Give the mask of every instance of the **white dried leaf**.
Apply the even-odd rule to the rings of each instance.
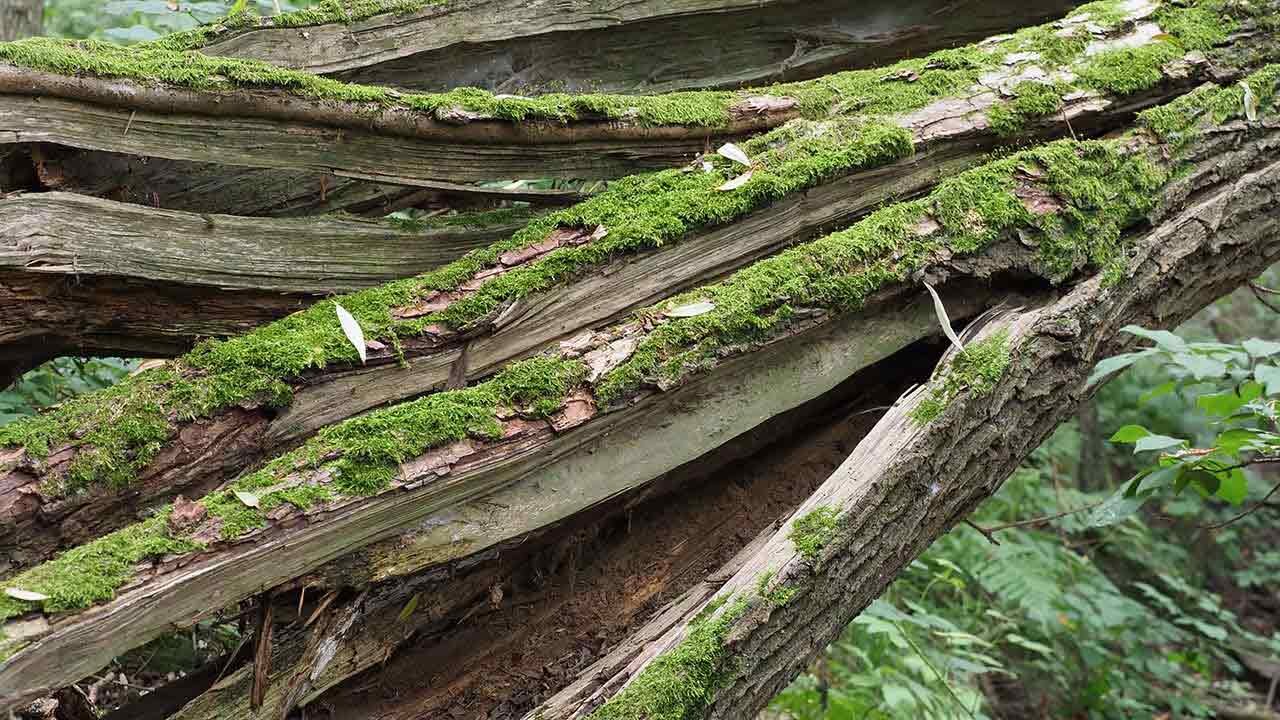
[[[664,312],[667,317],[680,318],[695,317],[710,312],[716,308],[715,304],[707,301],[702,301],[685,305],[670,309]]]
[[[367,358],[366,346],[362,329],[352,314],[339,304],[335,302],[335,310],[340,322],[343,331],[346,337],[356,349],[362,362],[366,362]]]
[[[717,188],[720,191],[732,191],[742,186],[748,182],[752,176],[753,172],[749,170],[741,175],[726,182]]]
[[[41,602],[49,599],[49,596],[37,592],[10,587],[5,589],[5,594],[10,597],[19,600],[29,602]]]
[[[943,332],[956,348],[959,351],[963,351],[964,347],[959,338],[953,329],[944,305],[939,295],[929,283],[925,282],[924,285],[931,296],[933,301],[935,311]]]
[[[701,163],[701,167],[704,173],[711,173],[714,169],[713,165],[710,161],[704,160]]]
[[[746,153],[734,143],[726,143],[717,149],[717,154],[749,168],[752,164]]]
[[[1243,105],[1245,115],[1248,121],[1253,122],[1258,120],[1259,102],[1251,87],[1247,82],[1242,80],[1238,83],[1243,90]]]
[[[244,491],[236,490],[234,493],[235,497],[245,505],[254,508],[258,508],[260,504],[260,499],[258,495]]]

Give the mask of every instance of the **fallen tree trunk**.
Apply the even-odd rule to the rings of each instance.
[[[286,353],[278,335],[308,333],[297,351],[315,356],[315,343],[323,343],[327,357],[304,363],[327,365],[322,372],[271,372],[270,383],[287,383],[288,407],[263,403],[251,393],[194,414],[182,409],[158,449],[101,463],[114,470],[131,462],[116,484],[130,483],[128,504],[83,468],[72,493],[60,489],[80,464],[105,444],[90,435],[38,436],[46,447],[10,458],[7,481],[15,500],[5,509],[0,540],[17,564],[38,561],[64,543],[83,541],[118,526],[140,507],[182,492],[193,498],[225,479],[226,466],[191,464],[184,459],[216,437],[242,454],[230,463],[243,467],[298,443],[324,426],[376,406],[441,388],[455,371],[470,379],[484,377],[511,360],[694,283],[725,272],[828,225],[847,222],[886,198],[920,192],[939,175],[968,164],[999,138],[987,116],[1020,124],[1028,135],[1103,131],[1156,100],[1179,94],[1210,67],[1202,59],[1156,64],[1145,87],[1114,96],[1055,87],[1051,115],[1021,111],[1015,90],[1037,73],[1035,58],[1018,57],[984,78],[984,84],[893,118],[894,126],[799,123],[743,146],[752,154],[759,191],[716,192],[720,174],[662,173],[616,187],[581,207],[543,218],[479,264],[473,256],[417,281],[418,290],[342,300],[361,319],[366,335],[399,347],[370,348],[370,364],[353,368],[344,360],[354,354],[326,307],[226,345],[236,357],[270,352],[269,363]],[[1096,42],[1090,63],[1102,62],[1112,44],[1125,48],[1150,42],[1158,33],[1122,21],[1120,35]],[[1255,61],[1270,54],[1270,36],[1242,33],[1236,43],[1214,52],[1215,59],[1237,51]],[[221,369],[189,360],[199,381],[213,383],[251,371],[256,359]],[[905,153],[908,144],[922,149],[912,160],[885,165]],[[1231,78],[1230,64],[1213,65],[1212,73]],[[834,152],[843,154],[844,167],[829,167]],[[1135,12],[1146,18],[1156,7],[1146,5]],[[238,419],[233,424],[220,419],[230,412]],[[94,423],[92,411],[77,426]],[[249,404],[251,422],[240,413]]]
[[[942,23],[940,4],[933,0],[864,3],[701,0],[687,2],[563,3],[554,14],[522,2],[471,1],[442,4],[390,3],[389,11],[367,16],[309,11],[264,19],[231,18],[164,43],[212,54],[251,58],[351,81],[441,92],[465,84],[504,93],[585,92],[651,93],[794,80],[965,43],[1002,30],[1043,22],[1079,4],[1068,0],[1039,0],[1014,7],[991,1],[967,4],[964,13],[948,13]]]
[[[1177,153],[1207,111],[1244,113],[1242,89],[1204,91],[1148,117],[1151,129],[1103,143],[1062,142],[1017,154],[954,178],[926,199],[884,209],[843,233],[762,262],[725,282],[662,305],[659,313],[565,345],[549,355],[513,366],[486,385],[436,395],[343,423],[227,490],[86,546],[44,566],[11,578],[12,585],[47,593],[46,610],[65,608],[118,591],[113,600],[81,612],[38,614],[3,626],[17,652],[0,667],[0,687],[8,704],[74,678],[120,651],[208,612],[210,599],[221,605],[289,580],[363,545],[417,524],[431,513],[517,484],[521,478],[549,472],[582,491],[594,487],[606,497],[640,485],[802,400],[807,388],[833,382],[895,346],[891,338],[931,332],[927,304],[896,310],[890,300],[909,291],[903,281],[918,273],[983,277],[1010,272],[1060,280],[1085,263],[1103,264],[1113,279],[1128,265],[1127,244],[1115,240],[1159,202],[1175,204],[1185,198],[1188,181],[1173,181]],[[1238,123],[1210,140],[1236,144],[1249,132],[1263,135],[1246,148],[1192,164],[1196,181],[1223,183],[1274,160],[1275,140],[1253,124]],[[1267,250],[1274,219],[1265,184],[1242,198],[1262,198],[1244,249]],[[115,563],[121,574],[89,591],[76,580],[82,556]],[[1249,80],[1270,125],[1277,71],[1273,68]],[[610,444],[611,456],[590,452],[604,433],[623,424],[639,434],[629,445]],[[714,306],[689,317],[675,311],[699,296]],[[149,568],[135,567],[136,561],[163,551],[175,556]],[[378,428],[398,427],[400,445],[385,445]],[[541,524],[574,514],[581,506],[551,509]],[[484,528],[485,541],[530,528]],[[435,424],[458,413],[476,413],[460,427]],[[7,601],[10,618],[33,606]],[[951,398],[942,390],[930,397],[943,408]],[[984,301],[972,292],[950,304]],[[832,370],[813,374],[818,357]],[[1242,180],[1270,181],[1268,174],[1243,176]],[[650,383],[674,389],[654,395]],[[1242,276],[1248,268],[1238,262],[1230,267]],[[715,405],[733,397],[737,409]],[[840,312],[866,304],[862,313]]]
[[[247,181],[274,189],[287,188],[289,209],[320,205],[333,175],[355,199],[395,192],[388,187],[418,188],[463,183],[516,178],[611,178],[639,170],[675,166],[723,138],[742,136],[775,126],[799,114],[824,117],[836,105],[857,104],[878,79],[853,73],[741,92],[699,91],[650,96],[550,95],[537,98],[498,96],[469,88],[442,94],[407,94],[380,87],[348,84],[245,60],[191,56],[160,44],[128,49],[60,43],[42,39],[0,47],[0,115],[1,141],[21,145],[48,143],[94,151],[70,154],[63,159],[61,173],[75,177],[94,176],[96,166],[119,160],[119,155],[166,160],[130,183],[130,196],[183,204],[164,206],[202,212],[224,210],[215,190]],[[253,169],[292,173],[300,180],[292,186],[254,177]],[[893,71],[925,75],[930,86],[946,73],[926,73],[923,60]],[[209,171],[210,164],[227,165],[231,179]],[[970,74],[965,86],[978,78],[977,67],[955,67]],[[1020,16],[1005,16],[1003,29],[1014,29]],[[393,172],[380,159],[397,157]],[[945,45],[945,33],[932,33]]]
[[[1122,283],[1111,285],[1098,276],[1040,305],[1008,311],[984,326],[968,347],[995,344],[1004,354],[998,379],[976,393],[972,387],[953,395],[941,389],[959,365],[953,355],[932,383],[907,395],[885,416],[838,471],[757,552],[723,571],[733,573],[711,603],[690,603],[637,633],[638,639],[584,673],[579,681],[528,714],[526,718],[639,718],[679,710],[682,717],[737,718],[756,714],[923,550],[985,500],[1087,395],[1085,381],[1096,361],[1132,346],[1136,338],[1119,333],[1125,324],[1171,328],[1217,298],[1248,281],[1280,257],[1280,161],[1252,156],[1253,144],[1242,153],[1226,152],[1221,159],[1211,159],[1174,195],[1182,212],[1162,216],[1142,241]],[[945,410],[922,423],[922,406],[941,392],[949,395]],[[1275,132],[1263,144],[1275,148]],[[671,682],[687,682],[674,692]]]

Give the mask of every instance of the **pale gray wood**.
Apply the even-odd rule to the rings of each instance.
[[[43,0],[0,0],[0,41],[11,41],[41,34],[43,9]]]
[[[418,274],[452,261],[466,252],[509,236],[522,225],[516,221],[482,228],[459,226],[410,231],[386,221],[331,216],[267,219],[166,210],[60,192],[16,194],[0,198],[0,270],[75,276],[113,276],[184,285],[322,295],[355,290]]]
[[[1034,0],[1014,6],[995,0],[972,1],[957,9],[943,0],[874,0],[864,3],[726,0],[610,2],[561,1],[549,15],[543,4],[504,0],[442,3],[409,15],[388,14],[353,23],[301,28],[264,27],[232,33],[207,45],[207,52],[255,58],[357,82],[439,92],[460,86],[476,86],[502,93],[579,92],[657,93],[697,88],[728,87],[809,78],[834,70],[865,66],[952,46],[1059,16],[1077,3],[1070,0]]]
[[[1205,149],[1191,178],[1166,193],[1170,208],[1182,211],[1159,219],[1155,229],[1142,237],[1123,286],[1106,287],[1097,275],[1068,292],[1007,313],[983,329],[982,337],[1003,329],[1009,331],[1012,362],[992,394],[984,398],[958,397],[941,417],[922,427],[908,417],[926,389],[917,389],[889,411],[838,471],[751,558],[737,568],[715,596],[749,599],[749,610],[733,624],[726,662],[734,668],[725,687],[715,688],[712,702],[698,717],[721,719],[748,717],[761,709],[919,554],[990,495],[1086,396],[1085,382],[1096,361],[1137,344],[1135,337],[1120,333],[1122,326],[1173,327],[1201,308],[1252,278],[1280,258],[1280,168],[1275,151],[1280,125],[1272,119],[1270,136],[1233,148],[1236,133]],[[579,680],[528,714],[525,719],[562,720],[585,717],[684,636],[703,605],[662,615],[614,653],[582,673]],[[794,520],[819,507],[838,508],[842,524],[814,567],[797,554],[788,535]],[[776,573],[770,587],[794,587],[794,598],[778,607],[758,598],[758,580],[767,572]]]

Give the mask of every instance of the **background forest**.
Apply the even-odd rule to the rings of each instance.
[[[1208,443],[1217,431],[1194,386],[1168,393],[1169,368],[1157,358],[1138,363],[1102,388],[1076,421],[1061,427],[972,519],[976,527],[958,526],[911,566],[772,707],[776,719],[983,718],[1273,717],[1280,667],[1280,532],[1276,531],[1280,501],[1273,499],[1240,518],[1243,508],[1194,489],[1161,495],[1122,522],[1098,527],[1094,510],[1145,465],[1130,446],[1106,441],[1120,427],[1139,424],[1153,433]],[[225,14],[236,2],[167,0],[47,0],[44,34],[131,43],[148,40]],[[32,371],[0,395],[0,423],[119,380],[138,366],[138,360],[61,358]],[[1265,292],[1243,290],[1210,307],[1176,333],[1185,340],[1237,343],[1249,338],[1280,338],[1280,318]],[[1264,469],[1248,468],[1249,498],[1263,497],[1277,479]],[[304,7],[308,2],[257,0],[262,14]],[[152,652],[145,673],[165,675],[167,654]],[[1280,273],[1273,271],[1259,285],[1280,285]],[[146,686],[145,678],[130,670],[134,680],[122,684]],[[172,665],[186,663],[178,652]]]

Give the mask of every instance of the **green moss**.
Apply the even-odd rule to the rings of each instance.
[[[700,716],[714,698],[714,693],[727,683],[732,673],[731,659],[723,644],[732,626],[748,607],[745,597],[731,601],[722,598],[713,601],[690,625],[689,633],[684,640],[649,663],[632,682],[589,715],[589,720],[689,720]]]
[[[1218,124],[1234,119],[1245,117],[1245,90],[1238,84],[1225,87],[1204,86],[1169,103],[1145,110],[1139,114],[1139,122],[1162,140],[1177,148],[1182,148],[1200,136],[1200,128],[1206,124]],[[1258,115],[1269,115],[1277,111],[1277,96],[1280,91],[1280,65],[1271,64],[1245,78],[1258,105]]]
[[[914,150],[909,132],[875,116],[908,111],[969,87],[983,71],[1003,64],[1004,53],[1029,49],[1066,60],[1083,52],[1083,40],[1055,36],[1051,25],[1021,32],[993,48],[959,48],[879,69],[848,72],[766,90],[796,97],[807,114],[829,119],[795,122],[741,144],[757,165],[750,182],[731,193],[716,188],[739,171],[718,158],[713,173],[668,171],[624,178],[582,204],[534,218],[514,236],[431,272],[337,299],[359,322],[366,337],[393,346],[435,324],[465,330],[511,301],[551,288],[626,253],[642,252],[678,241],[696,229],[732,222],[781,198],[845,175],[901,159]],[[235,405],[285,405],[291,400],[292,381],[306,371],[359,359],[338,324],[331,299],[236,339],[204,342],[163,372],[130,379],[111,395],[87,395],[52,413],[0,430],[0,444],[25,446],[38,458],[76,436],[83,445],[67,476],[54,481],[69,491],[99,482],[128,483],[183,420],[205,416]],[[909,205],[889,209],[851,233],[836,236],[714,288],[718,311],[689,323],[669,323],[602,386],[604,397],[614,397],[653,379],[675,380],[709,363],[708,349],[766,338],[800,303],[839,308],[856,307],[868,293],[918,267],[938,245],[912,237],[909,226],[929,208]],[[498,100],[483,92],[464,89],[440,96],[388,95],[386,89],[355,86],[249,61],[209,57],[152,46],[138,48],[38,39],[0,45],[0,58],[55,72],[143,78],[192,87],[284,87],[305,95],[429,109],[462,104],[507,117],[571,117],[576,111],[637,113],[656,122],[714,123],[741,93],[677,94],[647,98],[549,96]],[[453,291],[479,271],[493,267],[503,252],[536,244],[558,227],[591,228],[606,227],[603,240],[556,250],[533,262],[509,270],[441,312],[411,320],[397,319],[392,312],[437,292]],[[949,194],[990,201],[974,229],[964,216],[948,224],[955,249],[977,248],[1013,223],[1037,225],[1005,197],[978,186],[978,176],[968,175],[967,188],[948,182]],[[1049,239],[1041,245],[1047,263],[1064,272],[1082,252],[1105,261],[1110,245],[1088,241],[1072,222],[1090,223],[1094,207],[1072,205],[1065,220],[1055,217],[1038,224]],[[1057,103],[1046,86],[1024,85],[1010,106],[1018,117],[1047,112]],[[900,263],[884,261],[883,255],[899,245],[905,249]],[[804,291],[794,297],[769,291],[776,278],[779,287]],[[1101,3],[1084,9],[1104,15],[1112,5]],[[1119,236],[1106,219],[1104,241]],[[1008,191],[1007,177],[993,189]]]
[[[930,389],[910,415],[916,423],[923,425],[938,417],[959,394],[967,392],[975,396],[982,396],[990,393],[1003,374],[1010,360],[1009,340],[1007,332],[1001,331],[981,341],[969,344],[962,352],[957,353],[951,362],[938,377],[931,381]]]
[[[1162,67],[1191,50],[1207,50],[1225,41],[1238,26],[1238,22],[1224,0],[1200,0],[1185,7],[1163,6],[1154,19],[1165,33],[1165,37],[1150,44],[1097,54],[1075,70],[1085,85],[1100,90],[1126,95],[1153,88],[1163,80]]]
[[[1061,83],[1053,84],[1029,81],[1024,81],[1014,87],[1014,101],[997,105],[988,111],[988,120],[993,130],[1004,136],[1013,135],[1025,128],[1026,120],[1052,115],[1058,112],[1063,106],[1062,96],[1070,91],[1070,87]]]
[[[838,509],[830,506],[821,506],[796,519],[793,523],[788,536],[799,554],[810,564],[817,564],[820,559],[822,550],[835,536],[839,528],[839,516]]]
[[[756,585],[757,595],[771,606],[777,608],[785,606],[794,598],[798,591],[797,587],[784,585],[774,588],[769,587],[776,576],[776,572],[771,570],[763,573],[758,577]]]
[[[63,553],[55,559],[3,581],[1,585],[44,594],[50,599],[37,603],[20,601],[7,596],[0,596],[0,621],[40,608],[49,613],[81,609],[113,597],[117,589],[131,576],[136,565],[149,558],[192,551],[198,545],[187,540],[169,538],[166,525],[169,512],[167,507],[155,516]]]
[[[1151,209],[1157,190],[1167,179],[1167,171],[1109,141],[1061,141],[1011,155],[943,181],[927,198],[885,207],[847,229],[790,249],[738,271],[723,282],[705,286],[670,299],[647,313],[661,323],[645,337],[631,357],[596,383],[597,398],[605,405],[620,401],[645,385],[671,384],[718,361],[729,349],[765,343],[785,332],[797,307],[842,312],[859,309],[871,294],[892,283],[902,283],[941,254],[977,254],[1004,237],[1021,232],[1027,241],[1036,243],[1041,275],[1058,282],[1081,266],[1105,267],[1119,253],[1121,231]],[[662,309],[704,301],[715,306],[709,312],[690,318],[660,319]],[[1020,195],[1029,186],[1053,201],[1052,212],[1032,213]],[[940,231],[922,234],[915,229],[923,222],[936,222]]]

